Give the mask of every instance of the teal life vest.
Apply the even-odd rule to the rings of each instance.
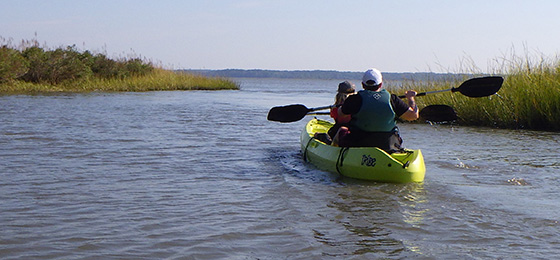
[[[350,122],[350,126],[356,127],[363,131],[372,132],[390,132],[396,127],[395,113],[391,105],[391,95],[387,90],[383,89],[380,91],[362,90],[358,92],[362,99],[362,104],[358,113],[352,115],[352,118]]]

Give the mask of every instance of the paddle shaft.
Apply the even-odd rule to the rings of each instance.
[[[428,121],[439,123],[444,122],[450,122],[454,121],[458,119],[457,114],[452,107],[445,105],[430,105],[421,109],[419,113],[422,118]],[[330,115],[330,112],[314,112],[305,115],[310,116]]]
[[[311,112],[321,110],[329,109],[334,107],[336,105],[328,105],[330,106],[325,106],[313,108],[309,108],[308,111],[309,112]]]
[[[417,92],[416,96],[424,96],[428,94],[440,93],[441,92],[454,91],[454,88],[450,89],[442,90],[430,91],[418,93]],[[403,95],[401,95],[397,97],[401,98],[405,98],[407,96]]]
[[[330,115],[330,112],[315,112],[313,113],[309,113],[306,115]]]

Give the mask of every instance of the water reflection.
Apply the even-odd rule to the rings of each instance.
[[[329,217],[330,222],[344,229],[314,230],[314,237],[320,242],[332,247],[342,247],[346,250],[333,250],[337,252],[347,252],[343,255],[349,254],[356,256],[370,254],[381,256],[402,256],[403,253],[408,252],[418,254],[417,249],[411,248],[402,241],[400,234],[394,234],[399,230],[407,230],[418,228],[429,210],[420,205],[427,201],[423,184],[390,184],[368,183],[354,180],[344,179],[345,185],[337,189],[337,196],[328,203],[328,207],[336,209],[337,214]],[[335,253],[330,253],[341,257]]]

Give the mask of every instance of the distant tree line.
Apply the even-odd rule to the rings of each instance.
[[[326,79],[324,80],[336,79],[361,80],[363,72],[348,72],[329,70],[311,70],[307,71],[301,70],[290,71],[276,70],[265,70],[255,69],[251,70],[233,69],[225,69],[223,70],[179,70],[179,72],[186,72],[205,76],[220,77],[247,78],[283,78],[306,79]],[[392,80],[415,80],[422,81],[431,80],[433,81],[462,79],[466,74],[440,73],[425,72],[413,73],[400,73],[384,72],[383,75],[385,79]]]

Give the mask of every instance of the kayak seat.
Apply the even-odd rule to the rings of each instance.
[[[331,138],[327,133],[315,133],[313,138],[326,144],[329,145],[332,143],[332,139]]]

